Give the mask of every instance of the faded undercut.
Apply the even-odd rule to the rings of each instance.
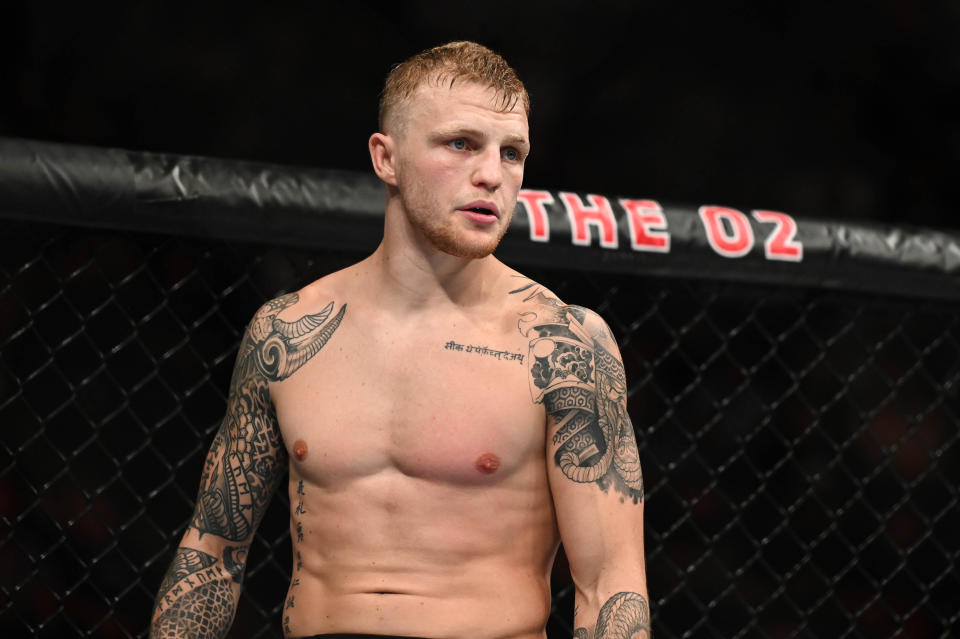
[[[457,82],[470,82],[491,88],[497,93],[500,110],[510,111],[519,103],[528,117],[530,110],[529,95],[515,72],[500,55],[477,43],[466,41],[455,41],[426,50],[395,66],[388,74],[379,104],[379,127],[382,132],[389,133],[388,129],[396,125],[395,116],[402,104],[412,96],[419,86],[427,82],[451,87]]]

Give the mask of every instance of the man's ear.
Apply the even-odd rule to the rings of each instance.
[[[395,166],[395,146],[394,139],[388,134],[378,132],[371,135],[368,144],[374,171],[381,180],[387,184],[393,186],[397,186]]]

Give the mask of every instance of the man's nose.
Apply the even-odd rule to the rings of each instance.
[[[491,191],[498,189],[503,180],[503,168],[500,156],[500,151],[496,148],[486,149],[476,156],[476,164],[474,167],[472,179],[474,185],[479,186]]]

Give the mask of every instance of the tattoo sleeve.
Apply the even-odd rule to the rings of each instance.
[[[269,394],[268,382],[283,380],[291,376],[323,347],[337,329],[346,311],[345,304],[332,319],[333,302],[319,313],[305,316],[294,322],[285,322],[276,317],[281,311],[297,302],[297,294],[289,294],[265,304],[253,319],[241,344],[231,384],[226,416],[205,463],[197,505],[190,525],[202,535],[210,533],[231,541],[242,541],[248,538],[259,523],[272,495],[286,468],[286,452],[283,446],[278,422]]]
[[[582,626],[575,630],[575,639],[648,639],[652,635],[651,631],[649,609],[646,599],[641,594],[630,592],[619,592],[608,599],[601,609],[595,627],[591,630]]]
[[[626,409],[626,380],[622,362],[601,343],[613,340],[604,324],[602,336],[586,328],[587,310],[579,307],[563,305],[535,290],[525,301],[533,301],[535,310],[522,314],[519,326],[522,333],[529,338],[529,364],[531,391],[534,402],[542,403],[554,423],[551,440],[556,464],[566,478],[578,483],[595,483],[604,491],[611,487],[638,504],[644,497],[642,474],[634,431]]]
[[[151,639],[222,637],[226,635],[233,618],[246,561],[248,545],[288,464],[278,421],[269,393],[269,382],[281,381],[291,376],[320,351],[340,325],[347,307],[343,305],[335,315],[333,301],[318,313],[305,315],[293,322],[279,320],[278,314],[298,301],[298,294],[289,294],[266,303],[253,318],[241,342],[229,392],[226,414],[205,460],[196,507],[189,523],[201,540],[207,533],[221,539],[213,545],[223,550],[219,557],[191,548],[179,548],[161,586],[157,599]]]
[[[236,598],[232,584],[233,576],[218,558],[201,551],[182,547],[177,550],[174,559],[163,580],[157,597],[155,614],[158,613],[151,627],[150,639],[163,639],[221,637],[225,636],[232,622],[236,605]],[[237,549],[227,548],[224,555],[231,554]]]

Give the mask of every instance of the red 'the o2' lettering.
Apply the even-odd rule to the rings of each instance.
[[[590,204],[584,204],[576,194],[561,191],[560,195],[570,220],[572,243],[576,245],[590,245],[592,237],[591,227],[599,227],[600,233],[600,247],[616,249],[618,246],[617,222],[608,199],[602,196],[589,194],[586,196]]]
[[[670,236],[667,231],[667,223],[659,203],[653,200],[620,199],[620,203],[626,212],[630,233],[631,245],[634,250],[639,251],[666,253],[670,251]]]
[[[795,239],[797,231],[797,223],[790,215],[776,211],[756,210],[751,213],[758,222],[775,224],[774,230],[765,241],[765,257],[769,260],[774,260],[800,262],[803,258],[803,245]]]
[[[548,191],[536,190],[521,190],[518,195],[518,201],[523,205],[528,217],[531,241],[546,242],[550,240],[549,219],[545,206],[554,203],[554,199]]]
[[[708,242],[715,252],[724,257],[733,258],[741,257],[749,253],[754,244],[754,235],[748,218],[741,212],[734,209],[716,206],[702,206],[698,212],[704,226]]]

